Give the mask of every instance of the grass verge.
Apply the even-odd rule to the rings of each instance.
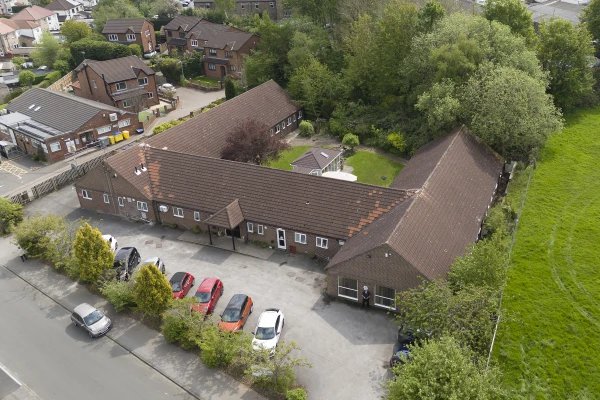
[[[292,169],[291,163],[305,153],[312,146],[296,146],[289,149],[285,151],[281,152],[280,156],[278,159],[271,162],[267,165],[268,167],[283,170],[287,170],[291,171]]]

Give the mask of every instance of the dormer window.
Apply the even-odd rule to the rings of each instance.
[[[209,50],[209,54],[212,55],[216,56],[217,54],[217,49],[211,48]]]
[[[127,37],[127,41],[135,41],[136,39],[136,34],[132,33],[129,33],[125,36]]]
[[[118,82],[116,85],[116,90],[118,91],[122,91],[127,89],[127,87],[126,82]]]
[[[118,35],[116,34],[109,34],[108,36],[108,40],[111,41],[118,41]]]

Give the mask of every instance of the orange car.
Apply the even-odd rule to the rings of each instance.
[[[249,296],[242,294],[235,294],[231,299],[221,316],[221,320],[218,325],[221,330],[231,332],[238,331],[242,329],[253,310],[253,301]]]

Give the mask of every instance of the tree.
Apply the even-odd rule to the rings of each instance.
[[[27,86],[27,87],[31,87],[36,79],[36,75],[31,71],[27,70],[24,70],[19,73],[19,84],[24,87]]]
[[[79,266],[79,279],[84,282],[96,283],[101,276],[113,267],[114,256],[108,243],[104,240],[100,231],[86,222],[78,229],[73,247],[74,257]]]
[[[255,163],[260,165],[277,158],[280,152],[290,147],[286,142],[280,139],[278,135],[273,135],[269,133],[269,127],[262,123],[254,119],[249,119],[237,125],[228,137],[226,141],[226,145],[221,154],[221,158],[234,161]]]
[[[228,78],[225,79],[225,96],[226,100],[230,100],[236,96],[236,88],[234,83],[232,79],[228,77]]]
[[[17,244],[25,253],[28,257],[48,260],[52,260],[55,249],[53,241],[65,229],[65,223],[64,219],[58,216],[50,214],[51,215],[42,215],[30,217],[25,219],[18,225],[14,229],[14,238]]]
[[[411,348],[410,361],[406,363],[397,365],[394,369],[395,379],[390,381],[388,385],[389,392],[387,398],[389,400],[409,400],[450,399],[473,400],[488,400],[505,398],[504,391],[501,386],[498,371],[494,368],[486,369],[482,362],[478,361],[469,350],[464,348],[452,336],[444,336],[437,340],[431,340],[421,346],[415,346]]]
[[[585,26],[591,34],[595,42],[596,46],[600,45],[600,0],[591,0],[588,4],[583,10],[580,17]]]
[[[169,82],[176,84],[181,81],[181,62],[179,59],[170,57],[161,57],[156,65],[156,67],[164,76]]]
[[[533,43],[535,38],[532,15],[524,3],[520,0],[487,0],[484,6],[484,14],[485,18],[491,21],[496,21],[509,26],[512,32],[521,36],[526,39],[528,43]]]
[[[43,32],[41,39],[35,49],[32,53],[31,56],[35,64],[39,66],[44,65],[51,67],[53,66],[59,52],[61,45],[55,37],[49,32]]]
[[[3,235],[9,233],[13,227],[17,226],[23,219],[23,207],[21,204],[15,203],[3,197],[0,197],[0,235]]]
[[[67,43],[72,43],[77,41],[88,37],[92,34],[92,30],[88,24],[82,21],[78,21],[71,19],[64,22],[60,30],[62,35],[65,39]]]
[[[587,100],[593,91],[594,80],[590,63],[594,53],[592,37],[583,25],[575,26],[566,20],[558,19],[551,19],[540,24],[539,33],[538,55],[543,68],[549,72],[550,78],[549,92],[554,96],[555,104],[565,111],[570,111]]]
[[[348,133],[344,135],[342,140],[342,144],[348,147],[352,150],[360,144],[359,138],[356,134]]]
[[[315,23],[322,25],[335,22],[337,21],[337,7],[341,0],[286,0],[286,6],[294,10],[299,14],[310,17]]]
[[[142,266],[134,276],[134,296],[138,309],[144,314],[155,317],[159,317],[169,306],[172,301],[172,290],[168,281],[158,268],[150,264],[147,264]]]
[[[24,57],[20,56],[17,56],[13,57],[12,61],[15,67],[19,70],[22,68],[22,63],[23,65],[26,61],[26,59]]]
[[[427,128],[433,137],[446,133],[457,125],[461,109],[461,103],[455,94],[456,86],[451,80],[445,80],[444,81],[435,83],[427,90],[419,96],[415,108],[423,113],[423,118]]]
[[[102,31],[107,20],[123,18],[138,18],[143,16],[139,9],[128,0],[101,0],[94,10],[92,12],[92,16],[94,20],[94,26],[98,32],[102,32]]]
[[[433,28],[435,24],[443,19],[446,13],[446,12],[443,6],[439,1],[435,0],[430,0],[418,11],[418,20],[419,30],[422,32],[430,32]]]
[[[229,366],[234,360],[240,363],[244,363],[251,352],[251,338],[249,334],[243,331],[237,332],[223,332],[214,324],[206,324],[202,331],[202,339],[200,343],[201,352],[200,355],[204,363],[208,366],[212,368]]]
[[[92,38],[86,38],[70,44],[70,50],[72,61],[75,66],[82,62],[86,58],[101,61],[128,56],[131,55],[131,49],[126,45],[104,41],[93,40]]]
[[[207,325],[211,323],[203,314],[191,310],[191,306],[195,303],[195,298],[186,298],[172,303],[170,308],[163,314],[161,330],[166,340],[171,343],[177,343],[185,349],[199,349],[202,339],[202,334]]]
[[[465,121],[470,130],[503,156],[507,160],[527,160],[543,146],[548,136],[562,128],[562,120],[560,112],[554,107],[551,96],[546,93],[544,82],[529,75],[525,72],[508,67],[483,69],[467,83],[461,93],[461,102],[464,112]]]
[[[414,329],[418,329],[430,338],[438,338],[444,335],[453,335],[461,344],[481,355],[487,354],[492,336],[494,324],[493,317],[497,311],[498,291],[483,287],[469,286],[457,292],[454,291],[447,281],[423,282],[419,287],[399,293],[397,303],[401,312],[398,318],[401,325]]]

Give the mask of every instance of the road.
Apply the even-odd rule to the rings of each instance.
[[[0,332],[0,361],[15,378],[45,400],[98,399],[194,399],[182,389],[141,361],[108,337],[92,340],[81,330],[76,328],[70,323],[69,312],[5,269],[0,266],[0,318],[2,322]]]

